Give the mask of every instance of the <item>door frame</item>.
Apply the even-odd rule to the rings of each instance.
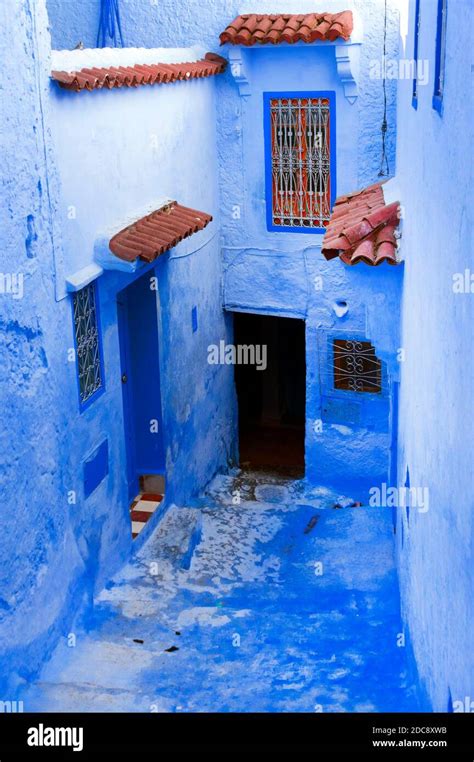
[[[310,377],[308,347],[308,322],[306,313],[290,313],[285,310],[276,308],[274,309],[269,308],[261,309],[257,307],[245,307],[241,305],[237,306],[226,306],[224,311],[232,316],[232,341],[235,345],[234,316],[237,314],[245,314],[264,317],[287,318],[301,321],[304,326],[304,348],[305,370],[305,411],[303,429],[303,478],[305,478],[308,471],[309,445],[308,441],[310,396],[309,391]],[[236,416],[237,438],[237,447],[238,459],[240,463],[240,440],[239,431],[240,419],[239,402],[235,379],[235,366],[234,368],[234,387],[236,395]]]
[[[139,492],[139,486],[135,467],[136,459],[134,438],[132,428],[132,390],[133,380],[130,373],[127,379],[127,383],[123,383],[123,375],[130,368],[129,348],[130,334],[128,320],[128,308],[125,288],[116,295],[117,306],[119,341],[120,359],[120,373],[122,396],[122,406],[124,429],[128,499],[133,500]]]
[[[156,468],[146,467],[143,474],[139,473],[135,427],[135,398],[134,377],[130,347],[132,338],[129,319],[129,289],[133,288],[141,278],[155,278],[158,283],[156,267],[152,265],[140,273],[116,293],[117,315],[117,322],[119,338],[120,373],[122,392],[122,412],[123,418],[128,498],[131,502],[140,491],[139,476],[147,474],[165,475],[166,446],[163,419],[162,388],[162,352],[161,305],[158,288],[154,289],[154,302],[153,319],[156,320],[156,344],[154,348],[156,352],[158,379],[157,399],[161,442],[163,457],[163,464]],[[122,380],[124,373],[128,374],[125,384]]]

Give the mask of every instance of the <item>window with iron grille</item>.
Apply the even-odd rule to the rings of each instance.
[[[334,388],[347,391],[377,393],[382,392],[382,369],[381,362],[375,354],[375,350],[371,343],[367,341],[337,339],[333,341],[333,358]]]
[[[311,232],[323,231],[329,222],[334,191],[332,185],[331,168],[333,133],[331,99],[330,94],[307,94],[301,93],[286,96],[266,94],[267,170],[267,208],[269,228],[273,230],[281,229]]]
[[[96,394],[103,389],[103,378],[97,300],[95,284],[92,283],[73,294],[73,311],[79,391],[81,407],[91,401]]]

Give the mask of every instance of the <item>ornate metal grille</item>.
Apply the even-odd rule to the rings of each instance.
[[[304,227],[324,227],[329,223],[331,208],[330,169],[330,107],[328,98],[276,98],[270,100],[272,179],[272,221],[275,226]]]
[[[376,357],[374,348],[370,342],[354,340],[336,339],[333,341],[334,373],[334,388],[339,389],[360,392],[380,393],[382,389],[382,374],[381,361]]]
[[[96,303],[95,287],[93,283],[73,294],[74,323],[80,398],[82,405],[93,396],[102,386],[102,376]]]

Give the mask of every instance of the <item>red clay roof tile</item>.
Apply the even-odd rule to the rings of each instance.
[[[138,64],[126,67],[86,68],[74,72],[52,71],[51,76],[63,88],[75,91],[89,90],[105,88],[132,87],[143,85],[171,83],[177,81],[207,77],[221,73],[226,69],[227,61],[219,55],[212,53],[207,53],[204,59],[190,63],[154,64]]]
[[[268,43],[277,44],[282,42],[293,43],[300,41],[310,44],[316,40],[327,40],[332,41],[340,37],[345,40],[349,40],[353,27],[352,11],[347,10],[339,13],[281,14],[255,14],[241,15],[232,21],[220,35],[221,45],[226,43],[249,46]]]
[[[128,261],[134,261],[139,257],[149,262],[173,247],[180,241],[196,232],[202,230],[212,219],[211,215],[181,205],[174,201],[142,218],[113,236],[109,243],[110,250],[119,258]]]
[[[377,183],[353,194],[337,197],[322,245],[322,253],[328,261],[338,256],[345,264],[352,265],[362,262],[374,266],[386,261],[390,264],[399,264],[397,257],[397,243],[395,233],[399,221],[400,205],[396,202],[386,205],[383,190],[383,183]]]

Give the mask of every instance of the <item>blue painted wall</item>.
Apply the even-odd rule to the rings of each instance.
[[[0,448],[2,455],[0,490],[2,496],[0,566],[0,637],[2,698],[9,699],[30,671],[34,671],[47,656],[62,629],[68,625],[73,609],[92,585],[98,564],[90,559],[95,551],[100,521],[94,526],[76,505],[68,503],[68,492],[76,486],[67,462],[73,441],[70,412],[77,410],[77,392],[68,381],[66,349],[72,342],[70,304],[55,304],[55,260],[60,254],[60,234],[54,215],[58,200],[58,178],[49,131],[49,40],[44,3],[10,0],[1,5],[0,50],[4,75],[1,111],[3,189],[0,214],[2,276],[21,278],[22,290],[11,293],[2,289],[0,309],[0,335],[1,399]],[[115,550],[118,561],[124,555],[124,545],[116,537]],[[4,686],[8,677],[12,683],[8,689]]]
[[[359,152],[361,103],[358,98],[353,104],[347,98],[337,69],[334,45],[316,45],[272,46],[230,51],[237,82],[232,82],[232,71],[219,86],[219,133],[223,252],[225,265],[224,302],[227,309],[293,316],[306,319],[307,411],[306,436],[306,476],[312,482],[351,483],[356,482],[360,494],[365,484],[387,480],[389,467],[392,385],[399,372],[396,354],[398,346],[398,314],[403,268],[384,265],[376,269],[364,266],[346,267],[338,259],[326,262],[321,253],[322,234],[268,231],[266,215],[264,116],[264,92],[312,92],[316,82],[319,90],[334,93],[336,144],[334,180],[339,195],[357,189],[362,166],[366,166]],[[332,338],[365,338],[372,341],[387,370],[382,398],[333,390],[332,358],[327,346]],[[343,316],[338,316],[337,301],[346,301],[347,310]]]
[[[324,262],[316,235],[270,234],[265,230],[262,93],[267,90],[324,88],[336,92],[338,192],[349,191],[376,180],[380,161],[381,81],[369,78],[369,62],[380,54],[383,2],[355,2],[363,23],[358,101],[348,104],[329,46],[247,51],[246,59],[251,95],[243,99],[230,72],[218,78],[163,87],[75,94],[62,92],[49,82],[49,46],[43,2],[10,0],[2,6],[0,45],[5,68],[2,136],[8,149],[6,193],[1,218],[4,275],[24,274],[24,298],[2,293],[2,366],[9,389],[8,404],[2,405],[1,446],[10,456],[0,475],[4,503],[0,565],[0,646],[15,684],[37,668],[59,635],[67,633],[79,601],[86,600],[130,553],[116,300],[118,292],[139,275],[108,270],[98,277],[107,391],[81,415],[77,404],[76,367],[67,354],[73,343],[68,277],[94,262],[94,242],[135,210],[166,195],[214,214],[211,226],[158,261],[158,327],[165,458],[169,500],[183,504],[235,455],[235,404],[231,368],[206,365],[207,347],[231,336],[231,319],[222,312],[222,294],[227,309],[257,311],[307,318],[307,476],[310,481],[376,483],[387,478],[390,451],[396,450],[391,428],[393,386],[400,374],[398,476],[402,484],[408,467],[411,487],[429,487],[430,511],[396,511],[403,609],[420,671],[436,710],[474,695],[468,638],[473,622],[472,579],[466,576],[472,542],[472,491],[460,475],[471,473],[472,434],[466,425],[472,372],[468,338],[472,319],[472,293],[453,293],[453,275],[469,269],[468,196],[471,127],[461,98],[470,72],[460,50],[468,50],[469,3],[450,0],[448,13],[459,22],[449,25],[445,106],[442,117],[431,108],[432,82],[420,91],[418,111],[411,108],[411,80],[399,81],[397,172],[405,209],[402,241],[405,267],[347,268],[338,261]],[[217,51],[219,31],[243,8],[236,2],[185,2],[178,13],[171,0],[154,4],[128,1],[122,5],[127,45],[172,46],[199,43]],[[342,331],[370,338],[386,367],[388,396],[380,404],[357,404],[344,393],[334,394],[327,379],[327,340]],[[98,3],[48,1],[54,48],[95,43]],[[107,439],[108,473],[87,499],[84,494],[84,465]],[[435,42],[435,3],[421,0],[420,56],[433,61]],[[395,171],[395,80],[388,84],[388,154],[391,171]],[[398,49],[396,3],[389,3],[387,55],[394,55]],[[406,10],[402,1],[402,48],[411,57],[413,8],[405,42]],[[403,278],[402,338],[396,320]],[[347,316],[336,317],[335,300],[347,301]],[[324,435],[318,435],[311,424],[321,416]],[[397,347],[405,349],[405,363],[395,361]],[[289,2],[272,3],[271,8],[291,10]],[[197,331],[193,332],[193,307],[197,308]]]
[[[471,31],[473,27],[472,3],[462,0],[448,0],[445,95],[442,117],[432,107],[437,2],[421,0],[419,56],[430,64],[427,85],[419,85],[418,110],[411,107],[412,80],[400,80],[398,95],[398,178],[405,208],[402,245],[406,261],[402,311],[402,343],[406,360],[401,365],[399,455],[399,480],[402,485],[408,468],[411,487],[429,489],[429,510],[422,514],[415,509],[398,511],[399,568],[404,616],[410,628],[419,671],[437,711],[447,711],[450,694],[455,712],[470,704],[474,696],[472,648],[474,586],[472,558],[473,512],[472,452],[474,448],[472,420],[472,327],[473,323],[472,192],[472,99],[466,86],[470,76]],[[402,3],[402,56],[413,57],[415,2]],[[452,286],[459,282],[468,285],[458,292]]]
[[[222,244],[225,270],[224,303],[228,310],[264,311],[307,318],[307,413],[306,474],[311,481],[386,481],[389,468],[392,383],[399,373],[394,354],[399,345],[397,321],[393,320],[399,305],[402,271],[385,265],[376,272],[362,266],[350,270],[336,260],[326,264],[319,251],[322,236],[275,233],[266,231],[263,128],[263,91],[304,90],[324,89],[335,92],[337,125],[336,173],[338,193],[349,192],[378,179],[381,158],[382,80],[370,77],[370,61],[381,58],[385,4],[379,0],[340,3],[330,0],[325,10],[353,9],[356,20],[355,39],[360,40],[360,64],[354,68],[358,81],[358,98],[352,105],[345,96],[332,45],[269,46],[242,51],[242,62],[252,95],[243,98],[230,71],[217,80],[217,140]],[[219,50],[218,36],[230,20],[245,9],[238,2],[187,1],[177,14],[175,5],[165,0],[156,5],[129,1],[122,4],[122,19],[126,45],[167,46],[199,43],[212,50]],[[331,369],[326,347],[335,330],[343,336],[364,336],[373,341],[379,356],[388,364],[383,401],[372,404],[331,389]],[[88,45],[95,39],[94,4],[87,4],[82,17],[67,21],[63,11],[52,1],[49,6],[54,45],[72,47],[71,28]],[[395,171],[394,143],[396,131],[395,80],[387,80],[387,155],[391,174]],[[386,56],[394,58],[398,49],[398,15],[396,3],[388,2]],[[310,2],[259,2],[259,11],[314,10]],[[349,309],[345,317],[337,318],[333,307],[336,299],[347,300]],[[315,277],[322,276],[323,290],[315,290]],[[349,462],[345,453],[350,440],[353,454]],[[221,48],[224,55],[235,55],[235,49]],[[113,133],[115,120],[113,116],[106,128]],[[147,93],[140,95],[141,100],[151,102]],[[316,430],[322,419],[323,432]],[[274,278],[276,266],[281,280]],[[255,250],[263,256],[256,260]]]
[[[3,135],[8,153],[7,191],[1,217],[4,274],[24,275],[24,298],[2,293],[2,366],[9,392],[1,427],[2,452],[10,454],[1,474],[2,510],[0,647],[12,685],[4,689],[5,699],[45,658],[59,636],[67,634],[77,611],[129,555],[132,548],[126,466],[116,294],[141,274],[106,270],[97,280],[106,390],[83,411],[79,410],[70,294],[66,280],[94,264],[95,239],[123,227],[136,210],[167,196],[212,213],[215,219],[206,230],[181,244],[147,271],[158,278],[157,308],[165,469],[167,482],[166,502],[186,503],[235,453],[235,402],[231,368],[207,365],[207,345],[230,336],[230,325],[222,311],[214,92],[214,78],[161,87],[89,93],[64,93],[50,81],[49,41],[43,4],[25,0],[6,9],[1,37],[2,57],[7,63]],[[198,330],[193,332],[192,309],[197,308]],[[185,59],[195,58],[195,51],[186,51]]]
[[[221,299],[221,261],[219,255],[219,217],[215,131],[214,77],[159,87],[71,93],[51,85],[52,129],[61,179],[60,215],[64,233],[64,260],[57,280],[65,285],[71,275],[95,262],[97,240],[106,239],[144,213],[144,206],[157,209],[166,197],[212,214],[214,219],[206,229],[181,243],[157,263],[158,294],[159,312],[159,336],[164,445],[169,500],[184,501],[210,478],[218,467],[225,466],[233,448],[233,391],[230,368],[207,365],[207,345],[229,336]],[[110,434],[112,460],[117,464],[124,463],[120,357],[116,301],[118,292],[144,271],[143,267],[135,273],[107,271],[98,279],[101,310],[107,392],[82,415],[77,417],[77,434],[92,445],[104,427]],[[120,502],[123,491],[123,480],[118,471],[114,497]],[[192,308],[197,307],[198,331],[193,333]],[[181,60],[196,58],[196,50],[181,52]],[[111,255],[107,266],[124,264]],[[205,433],[196,448],[197,431]],[[75,452],[78,462],[82,456],[80,448]]]
[[[174,0],[121,0],[120,4],[125,46],[172,47],[200,44],[218,53],[220,32],[240,13],[250,12],[291,13],[314,12],[315,4],[313,0],[261,0],[257,2],[234,0],[181,0],[178,7]],[[359,165],[356,186],[373,183],[380,168],[380,129],[383,111],[382,81],[370,78],[370,62],[381,58],[383,47],[384,0],[326,0],[319,8],[329,12],[352,8],[357,13],[364,35],[364,44],[361,54],[360,81],[360,95],[357,108],[359,123],[357,139]],[[53,49],[74,48],[81,39],[87,48],[96,44],[100,4],[98,0],[47,0]],[[388,156],[391,174],[395,173],[396,105],[396,79],[387,80]],[[386,56],[391,59],[398,56],[398,0],[388,0]],[[220,93],[218,109],[233,109],[233,99]]]

